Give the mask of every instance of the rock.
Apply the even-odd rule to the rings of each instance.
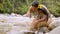
[[[36,34],[33,32],[24,32],[24,34]]]
[[[60,26],[57,27],[48,33],[45,34],[60,34]]]
[[[50,26],[53,28],[60,26],[60,18],[52,18],[52,23],[50,23]]]
[[[43,32],[39,32],[38,34],[43,34]]]
[[[14,29],[6,33],[9,34],[35,34],[33,32],[26,30],[20,30],[22,31],[18,30],[14,30]]]
[[[43,34],[43,32],[41,32],[35,31],[35,34]]]
[[[19,16],[17,17],[23,16],[18,14],[13,13],[12,12],[10,16]]]
[[[55,16],[51,14],[51,17],[54,18],[55,18]]]
[[[49,32],[49,30],[45,27],[41,27],[39,31],[42,32]]]
[[[12,31],[5,33],[8,34],[24,34],[24,33],[19,31],[11,30]]]
[[[6,34],[6,32],[1,30],[0,29],[0,34]]]
[[[7,34],[5,33],[11,30],[11,25],[7,23],[0,23],[0,34]]]
[[[0,31],[2,31],[7,32],[11,30],[11,25],[7,23],[0,23]]]
[[[9,14],[5,14],[5,15],[4,14],[0,14],[0,34],[35,34],[34,32],[29,31],[29,27],[30,27],[30,25],[33,19],[34,19],[34,16],[32,18],[26,17],[20,15],[12,13],[10,16]],[[52,28],[55,28],[57,27],[60,26],[60,17],[56,18],[54,16],[52,16],[52,23],[50,25]],[[49,30],[47,30],[45,27],[41,28],[40,32],[38,34],[43,34],[43,32],[48,32]],[[46,34],[48,34],[52,32],[54,33],[53,30],[56,31],[53,29],[52,31]],[[56,29],[57,30],[57,29]],[[36,34],[37,34],[37,33]]]

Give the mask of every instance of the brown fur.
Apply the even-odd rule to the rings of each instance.
[[[32,23],[31,28],[30,30],[35,31],[36,30],[40,30],[41,27],[47,27],[49,31],[50,29],[51,31],[51,28],[47,22],[47,21],[38,22],[34,22],[38,20],[36,19],[34,19]]]

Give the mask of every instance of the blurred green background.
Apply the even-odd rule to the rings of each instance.
[[[0,0],[0,13],[4,13],[2,14],[7,13],[9,14],[14,13],[21,14],[22,15],[26,13],[29,7],[34,0]],[[51,14],[55,15],[56,16],[60,16],[60,0],[38,0],[39,2],[45,4],[49,10]]]

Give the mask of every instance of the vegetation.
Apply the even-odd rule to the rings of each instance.
[[[22,15],[26,13],[28,9],[32,2],[33,1],[35,0],[0,0],[0,13],[10,13],[8,14],[15,12],[13,13],[21,14],[22,14]],[[51,13],[56,16],[60,16],[60,3],[59,5],[60,1],[60,0],[38,0],[39,2],[45,4]]]

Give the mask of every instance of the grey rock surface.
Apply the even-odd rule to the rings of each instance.
[[[33,16],[32,18],[21,16],[23,15],[14,14],[12,13],[11,15],[7,14],[0,14],[0,34],[24,34],[24,32],[30,32],[29,29],[31,23],[34,18]],[[52,23],[49,25],[53,28],[55,28],[50,32],[49,33],[53,34],[51,33],[55,34],[54,33],[57,29],[58,32],[56,34],[58,33],[59,34],[60,28],[59,30],[60,26],[60,17],[56,18],[53,16],[52,17]],[[45,28],[41,28],[40,32],[39,33],[39,34],[43,34],[43,31],[47,31],[45,32],[49,31]],[[59,27],[58,28],[58,26],[59,26]]]
[[[48,33],[45,34],[60,34],[60,26],[57,27]]]

